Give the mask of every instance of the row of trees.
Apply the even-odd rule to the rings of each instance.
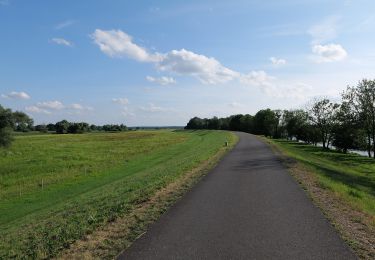
[[[109,131],[113,132],[122,131],[127,131],[128,129],[126,125],[122,124],[118,125],[119,124],[108,124],[101,126],[90,124],[83,122],[68,122],[67,120],[63,120],[61,121],[60,121],[55,124],[48,124],[36,125],[35,128],[36,131],[45,132],[55,132],[59,134],[63,134],[70,133],[74,134],[78,133],[82,133],[94,131]]]
[[[0,147],[6,147],[10,145],[13,140],[13,131],[20,132],[36,131],[43,132],[54,132],[58,134],[62,134],[71,133],[73,134],[82,133],[93,131],[109,131],[113,132],[126,131],[128,130],[127,126],[123,124],[110,124],[99,126],[93,124],[89,124],[84,122],[71,122],[64,120],[58,122],[54,124],[46,124],[34,125],[34,121],[26,114],[22,112],[18,111],[13,112],[11,109],[5,108],[0,105]]]
[[[68,122],[67,120],[64,120],[60,121],[55,124],[49,123],[51,124],[46,124],[36,125],[33,129],[34,131],[45,132],[45,133],[50,132],[55,132],[59,134],[70,133],[80,133],[96,131],[109,131],[113,132],[122,131],[127,131],[128,129],[126,125],[122,124],[118,125],[119,124],[107,124],[102,126],[91,124],[91,125],[87,123],[83,122],[78,123],[74,122]]]
[[[366,150],[370,158],[375,149],[375,80],[362,80],[355,86],[350,86],[342,94],[342,99],[340,103],[335,103],[326,98],[316,99],[309,104],[306,109],[286,110],[276,110],[266,109],[258,111],[254,116],[247,114],[244,115],[240,114],[222,118],[213,117],[212,119],[193,117],[187,124],[186,129],[216,129],[240,131],[263,135],[275,138],[285,138],[304,142],[316,145],[320,142],[325,150],[332,145],[337,149],[345,153],[350,149]]]
[[[12,136],[12,132],[15,131],[27,131],[33,128],[33,120],[24,113],[22,112],[17,111],[13,112],[11,109],[7,109],[3,107],[0,104],[0,147],[3,146],[9,146],[12,140],[13,140]]]

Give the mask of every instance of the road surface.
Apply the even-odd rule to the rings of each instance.
[[[236,259],[357,259],[352,252],[325,218],[319,209],[315,207],[303,191],[289,174],[279,159],[266,144],[250,134],[242,133],[235,133],[240,137],[240,141],[232,151],[223,158],[220,163],[189,192],[154,224],[150,226],[149,230],[120,255],[119,259]]]

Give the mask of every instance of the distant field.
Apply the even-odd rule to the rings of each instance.
[[[322,148],[295,142],[291,142],[283,140],[272,140],[271,142],[275,144],[279,147],[289,156],[298,160],[315,172],[318,178],[321,187],[330,190],[354,207],[370,215],[375,219],[375,160],[370,158],[361,156],[354,154],[345,154],[330,150],[323,150]]]
[[[225,141],[234,142],[232,133],[219,131],[131,131],[120,133],[98,133],[75,135],[54,135],[50,134],[18,136],[9,150],[0,150],[0,259],[12,257],[47,258],[56,255],[59,251],[86,234],[128,212],[138,204],[147,200],[158,190],[173,182],[185,173],[212,157],[222,148]]]

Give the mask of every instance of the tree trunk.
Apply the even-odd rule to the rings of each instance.
[[[367,140],[368,144],[367,142],[367,149],[368,155],[371,159],[371,138],[369,133],[367,136]]]

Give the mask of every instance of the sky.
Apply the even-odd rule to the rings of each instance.
[[[340,93],[349,85],[354,85],[363,78],[375,79],[375,1],[371,0],[255,0],[171,1],[75,0],[53,1],[0,0],[0,104],[5,107],[25,112],[33,118],[36,124],[55,122],[64,119],[77,122],[83,121],[96,124],[123,123],[129,126],[146,126],[185,125],[191,117],[226,116],[241,113],[255,114],[259,109],[290,109],[301,108],[314,97],[327,97],[339,101]]]

